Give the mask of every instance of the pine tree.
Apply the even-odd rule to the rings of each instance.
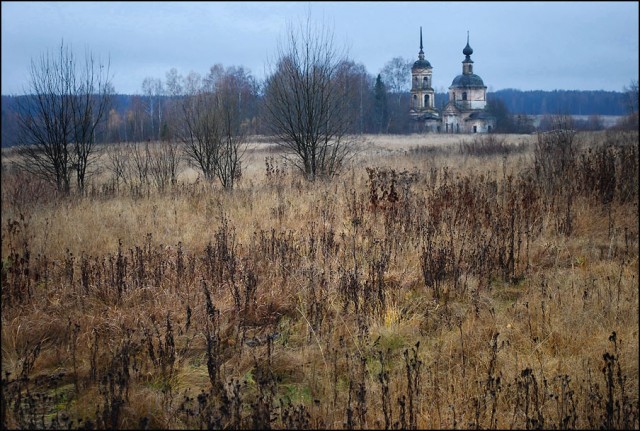
[[[389,117],[386,86],[382,81],[380,73],[378,74],[374,88],[374,126],[378,134],[379,133],[386,133],[389,125]]]

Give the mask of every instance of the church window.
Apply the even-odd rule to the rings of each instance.
[[[465,101],[467,100],[467,94],[468,93],[464,92],[462,94],[462,100]]]
[[[424,105],[425,107],[429,107],[430,106],[429,99],[429,95],[425,95],[424,98]]]

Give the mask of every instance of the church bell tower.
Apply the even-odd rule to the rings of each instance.
[[[413,65],[411,71],[412,76],[411,97],[411,108],[410,112],[417,114],[428,112],[435,112],[435,92],[432,86],[432,67],[428,60],[425,59],[422,36],[422,27],[420,27],[420,49],[417,61]]]

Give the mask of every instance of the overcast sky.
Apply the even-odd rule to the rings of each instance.
[[[259,80],[263,79],[289,24],[298,24],[310,14],[312,20],[333,30],[336,45],[347,48],[350,59],[364,65],[369,74],[376,76],[387,62],[397,56],[416,61],[419,49],[419,30],[422,25],[425,56],[433,67],[433,86],[438,91],[446,91],[455,76],[461,73],[464,48],[468,30],[473,51],[474,72],[482,78],[489,91],[511,88],[526,90],[603,90],[620,91],[638,77],[639,52],[638,2],[262,2],[2,2],[1,94],[22,94],[28,83],[30,60],[58,48],[63,40],[81,58],[87,50],[104,60],[110,58],[113,85],[118,94],[140,94],[144,77],[165,78],[166,71],[175,67],[182,76],[192,71],[205,75],[213,64],[246,67]]]

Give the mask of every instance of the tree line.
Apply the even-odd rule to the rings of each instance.
[[[171,138],[172,107],[184,94],[173,95],[169,92],[167,82],[159,78],[146,78],[144,82],[155,82],[155,87],[147,87],[147,94],[113,94],[107,119],[106,132],[101,138],[106,142],[136,142]],[[624,116],[629,113],[627,92],[562,90],[546,91],[527,91],[506,89],[487,93],[488,105],[500,101],[511,116],[558,115]],[[356,120],[351,128],[354,133],[385,133],[398,134],[411,133],[415,130],[408,116],[410,93],[406,91],[394,92],[389,89],[382,74],[374,78],[364,70],[364,66],[352,63],[354,75],[350,78],[355,85],[351,106]],[[227,72],[244,80],[250,90],[243,104],[251,134],[266,134],[259,108],[263,102],[262,85],[244,67],[230,66]],[[17,128],[17,107],[24,96],[12,96],[2,95],[2,147],[17,146],[16,132]],[[447,93],[436,93],[436,104],[441,109],[449,99]],[[177,74],[176,68],[167,72],[168,79],[187,79]],[[210,68],[218,72],[225,69],[220,63]],[[191,80],[195,76],[191,74],[187,77]]]

